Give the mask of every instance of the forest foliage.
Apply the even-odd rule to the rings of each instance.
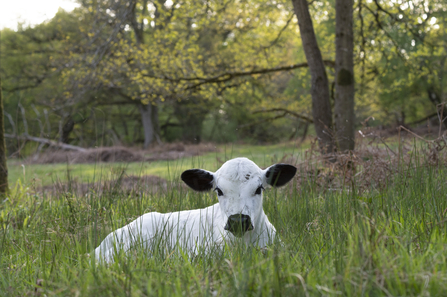
[[[6,131],[7,135],[28,135],[50,139],[83,147],[117,145],[136,145],[178,140],[195,143],[202,141],[227,142],[239,141],[265,143],[300,137],[312,129],[310,79],[292,2],[280,0],[177,0],[173,1],[157,0],[110,1],[80,0],[78,8],[71,12],[60,10],[53,19],[35,26],[19,26],[18,30],[2,29],[1,34],[1,67]],[[354,4],[354,36],[355,114],[358,128],[369,117],[368,125],[383,127],[427,123],[428,118],[436,118],[437,108],[446,98],[447,44],[447,5],[444,1],[356,0]],[[335,34],[335,1],[311,1],[309,8],[331,86],[334,86]],[[8,137],[7,146],[9,155],[21,150],[21,155],[31,152],[37,147]]]

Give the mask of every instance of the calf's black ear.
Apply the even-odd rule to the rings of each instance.
[[[290,181],[294,176],[296,174],[297,168],[291,165],[287,164],[277,164],[270,166],[265,173],[266,181],[268,184],[274,187],[279,187],[284,185]]]
[[[199,169],[192,169],[184,171],[181,175],[181,179],[190,187],[194,190],[197,191],[201,192],[203,191],[207,191],[211,189],[213,185],[212,183],[214,178],[213,174],[205,170]]]

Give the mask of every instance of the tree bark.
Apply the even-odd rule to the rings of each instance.
[[[330,102],[330,94],[328,81],[322,57],[316,38],[311,17],[309,11],[307,0],[292,0],[296,16],[297,16],[303,48],[307,59],[311,76],[312,116],[319,143],[320,148],[323,154],[334,152],[335,147],[332,137],[332,114]]]
[[[336,0],[336,34],[335,43],[336,47],[335,72],[335,100],[334,109],[336,137],[338,148],[341,152],[350,151],[354,149],[355,145],[355,133],[354,96],[355,92],[354,85],[353,54],[353,0]]]
[[[1,77],[0,80],[0,194],[4,194],[8,192],[9,189],[8,184],[8,172],[6,158],[6,145],[5,141],[4,118],[4,111],[2,94],[1,81]]]
[[[148,147],[152,142],[154,138],[154,129],[152,121],[152,104],[150,103],[146,105],[145,105],[141,103],[138,105],[141,115],[143,128],[144,136],[144,146],[143,144],[144,149],[148,148]]]

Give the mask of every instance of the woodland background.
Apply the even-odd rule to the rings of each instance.
[[[20,26],[17,31],[7,29],[1,30],[1,68],[7,153],[9,157],[22,157],[48,146],[47,140],[85,148],[118,145],[147,147],[158,143],[180,141],[187,143],[216,142],[273,143],[315,134],[312,113],[312,84],[294,6],[299,2],[308,6],[328,80],[330,106],[334,108],[336,94],[335,63],[335,40],[336,36],[335,1],[231,0],[163,0],[103,1],[79,0],[80,7],[71,12],[60,10],[53,19],[32,27]],[[447,3],[442,0],[427,1],[421,0],[404,1],[357,0],[352,3],[353,52],[352,56],[355,87],[355,104],[351,105],[355,114],[354,129],[367,126],[383,129],[403,125],[407,127],[425,127],[438,124],[446,97],[447,21]],[[328,114],[326,123],[334,123],[334,115]],[[32,142],[32,137],[38,137],[39,143]]]

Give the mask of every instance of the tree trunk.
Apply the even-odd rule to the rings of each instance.
[[[304,51],[307,59],[311,76],[311,85],[312,107],[313,120],[319,143],[322,154],[334,152],[334,145],[332,137],[332,114],[330,102],[330,95],[328,81],[321,53],[319,49],[314,30],[311,17],[309,11],[307,0],[292,0],[295,13],[297,17]]]
[[[159,115],[158,108],[158,104],[160,104],[158,101],[156,104],[152,106],[152,121],[154,129],[154,136],[159,145],[162,145],[162,143],[160,135]]]
[[[354,109],[354,97],[355,91],[354,87],[353,62],[353,0],[336,0],[336,35],[335,42],[336,46],[335,89],[335,102],[334,106],[335,120],[336,138],[339,150],[342,152],[354,150],[355,145],[355,129],[354,124],[355,120]]]
[[[75,123],[72,118],[73,117],[69,116],[64,124],[62,128],[61,142],[68,144],[70,140],[69,137],[74,128]]]
[[[142,120],[144,132],[144,147],[145,149],[151,144],[155,136],[159,144],[162,144],[159,136],[158,121],[158,107],[150,101],[148,105],[139,104],[139,108],[142,116]],[[137,48],[145,44],[144,35],[144,18],[138,20],[136,10],[139,1],[131,1],[132,8],[130,18],[130,24],[134,31],[137,44]],[[146,15],[148,11],[147,8],[148,0],[142,0],[141,7],[143,8],[142,15]]]
[[[9,188],[8,185],[8,172],[6,158],[6,147],[5,140],[4,119],[4,115],[2,94],[1,81],[1,77],[0,80],[0,194],[6,194]]]
[[[145,105],[141,103],[138,105],[142,118],[142,122],[144,134],[144,149],[148,148],[148,147],[152,142],[154,138],[154,129],[152,121],[152,104],[150,103],[146,105]]]
[[[442,102],[442,96],[440,95],[439,94],[431,84],[427,89],[427,94],[429,99],[436,108],[438,110],[438,114],[441,115],[441,110],[444,109],[444,111],[442,111],[443,117],[444,118],[447,116],[444,105],[439,106]],[[443,121],[442,124],[441,122],[438,124],[442,125],[443,122],[444,125],[446,129],[447,127],[447,121]],[[441,90],[440,94],[442,92]]]
[[[191,96],[188,98],[176,103],[174,108],[175,114],[180,123],[182,131],[182,140],[186,143],[190,143],[197,144],[201,142],[201,135],[204,121],[209,111],[209,107],[199,98],[195,96]]]

